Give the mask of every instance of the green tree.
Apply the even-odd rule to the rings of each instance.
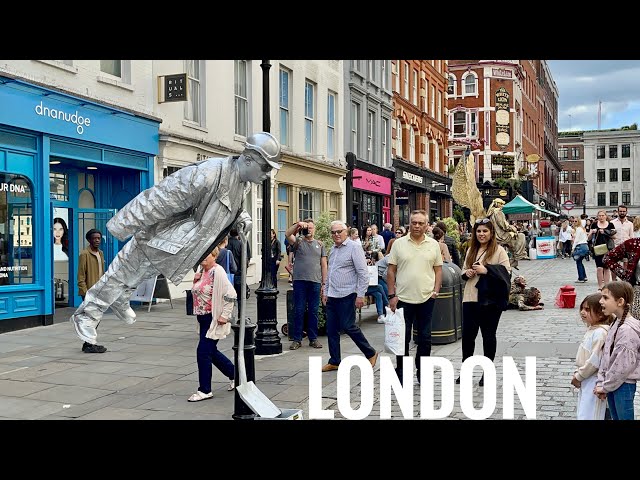
[[[452,217],[447,217],[442,219],[445,224],[447,228],[446,234],[451,237],[455,239],[456,243],[456,247],[458,245],[460,240],[460,236],[458,228],[459,226],[457,221]]]
[[[322,242],[322,243],[328,256],[334,244],[330,231],[330,226],[332,219],[328,211],[324,211],[317,219],[314,219],[315,229],[314,238]],[[326,315],[324,307],[320,301],[318,312],[318,328],[324,328],[326,324]]]
[[[461,206],[456,204],[454,207],[453,212],[453,218],[454,218],[456,222],[461,223],[465,221],[465,217]]]

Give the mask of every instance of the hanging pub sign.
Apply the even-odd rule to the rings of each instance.
[[[510,144],[510,96],[505,87],[501,87],[496,90],[495,94],[496,142],[500,147],[505,148]]]
[[[159,96],[158,103],[185,101],[187,100],[187,76],[186,72],[181,74],[177,74],[161,76],[158,77],[158,92]]]

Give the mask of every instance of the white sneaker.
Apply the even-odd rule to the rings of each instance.
[[[377,323],[382,324],[386,323],[385,322],[385,316],[383,315],[379,315],[377,321]]]
[[[235,388],[235,384],[234,380],[231,380],[228,388],[227,391],[233,391]]]

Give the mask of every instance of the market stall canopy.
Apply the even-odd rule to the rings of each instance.
[[[502,210],[504,214],[531,213],[536,210],[546,213],[553,216],[559,216],[559,214],[544,209],[537,205],[530,202],[520,195],[517,195],[513,200],[503,206]]]

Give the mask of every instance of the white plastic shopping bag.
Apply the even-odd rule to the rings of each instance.
[[[396,308],[394,313],[389,307],[385,307],[386,312],[385,321],[384,351],[396,355],[405,355],[405,322],[402,308]]]
[[[368,284],[369,286],[378,285],[378,267],[374,265],[372,266],[368,266],[368,270],[369,278]]]

